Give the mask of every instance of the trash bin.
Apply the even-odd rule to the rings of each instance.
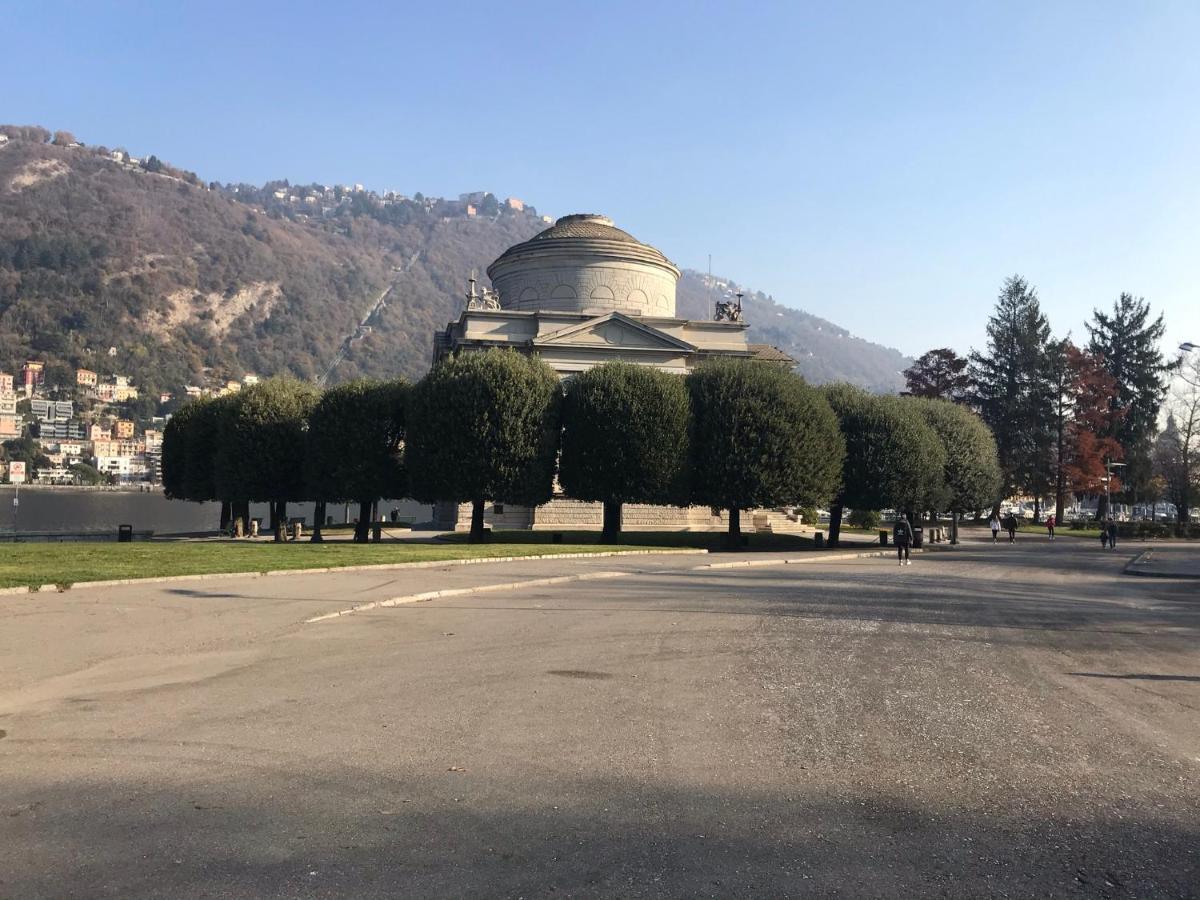
[[[133,530],[131,525],[125,524],[121,524],[118,528],[118,543],[127,543],[132,542],[132,538]]]
[[[292,533],[290,538],[294,541],[299,541],[303,536],[303,531],[304,519],[292,520],[291,527]]]
[[[913,533],[913,548],[921,548],[923,545],[923,539],[924,535],[922,527],[917,526],[912,529]]]
[[[825,546],[825,534],[821,531],[816,531],[814,534],[814,549],[823,549]]]
[[[250,537],[256,537],[259,535],[260,530],[263,519],[261,517],[251,518],[250,527]]]
[[[889,539],[889,534],[888,530],[884,529],[879,529],[879,542],[881,546],[887,546]]]

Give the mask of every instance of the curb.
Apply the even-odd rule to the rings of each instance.
[[[277,570],[211,573],[86,581],[77,582],[67,585],[45,584],[35,588],[20,586],[0,589],[0,596],[44,592],[51,593],[80,588],[108,587],[207,580],[237,577],[246,578],[369,571],[417,569],[540,560],[585,559],[625,556],[674,555],[700,555],[709,553],[708,549],[694,548],[650,549],[588,553],[535,554],[520,556],[477,557],[473,558],[356,565]]]
[[[607,572],[583,573],[572,576],[560,576],[464,588],[448,589],[395,597],[380,601],[376,601],[306,619],[303,624],[311,624],[338,618],[355,613],[419,602],[426,602],[434,599],[488,592],[502,591],[583,581],[624,577],[636,573],[611,571]]]
[[[1173,579],[1200,580],[1200,574],[1184,573],[1165,571],[1155,571],[1137,570],[1136,566],[1150,562],[1154,553],[1154,548],[1142,551],[1125,565],[1121,574],[1142,577]]]

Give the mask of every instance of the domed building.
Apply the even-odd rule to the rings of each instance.
[[[448,354],[500,347],[537,354],[564,377],[614,359],[683,374],[711,356],[757,356],[760,348],[748,345],[739,307],[720,303],[715,320],[689,320],[676,318],[676,287],[681,271],[657,249],[640,241],[602,215],[578,214],[561,217],[553,226],[503,252],[486,270],[494,288],[478,292],[473,278],[463,314],[435,337],[435,362]],[[558,497],[537,509],[491,506],[486,518],[494,528],[601,528],[602,505]],[[707,508],[675,508],[627,504],[623,512],[623,526],[629,530],[724,528],[724,519]],[[470,505],[444,504],[435,509],[435,523],[441,527],[464,529],[469,525]]]
[[[435,339],[435,360],[457,351],[505,347],[538,354],[564,376],[612,359],[644,364],[683,373],[711,355],[754,356],[746,340],[746,325],[730,316],[721,321],[697,321],[676,318],[676,286],[681,271],[658,250],[618,228],[607,217],[590,214],[568,215],[529,240],[509,248],[486,269],[494,289],[477,294],[473,281],[464,313]]]

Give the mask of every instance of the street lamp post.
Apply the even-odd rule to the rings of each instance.
[[[1106,493],[1105,518],[1112,518],[1111,507],[1111,488],[1112,466],[1123,467],[1127,464],[1106,460],[1106,476],[1105,481]]]

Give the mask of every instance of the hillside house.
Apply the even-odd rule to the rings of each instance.
[[[98,383],[98,376],[96,372],[91,370],[81,368],[76,370],[76,381],[77,385],[87,388],[95,388]]]

